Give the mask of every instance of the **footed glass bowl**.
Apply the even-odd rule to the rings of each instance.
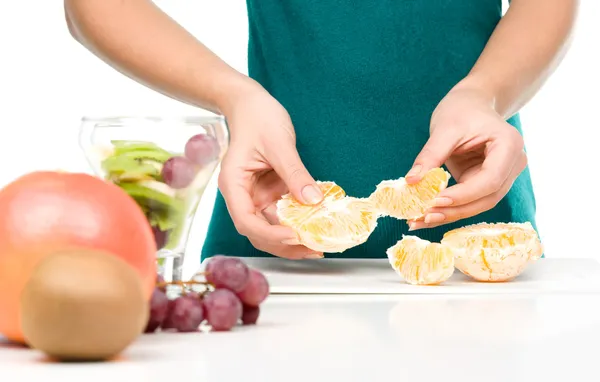
[[[196,210],[206,187],[228,149],[229,133],[224,117],[191,117],[177,118],[143,117],[82,118],[80,130],[80,145],[95,174],[119,186],[133,198],[145,213],[153,230],[158,248],[157,259],[159,274],[169,281],[181,281],[185,250]]]

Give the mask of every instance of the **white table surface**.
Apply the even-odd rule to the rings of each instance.
[[[592,259],[581,258],[577,259],[545,258],[529,264],[522,274],[511,282],[493,283],[477,282],[456,270],[449,280],[435,286],[409,285],[392,268],[387,259],[329,259],[294,261],[278,258],[252,258],[244,260],[248,265],[263,270],[271,285],[271,293],[279,294],[447,294],[466,293],[470,294],[549,293],[575,292],[580,293],[600,293],[600,263]]]
[[[600,293],[562,292],[558,293],[460,294],[388,294],[329,295],[323,294],[271,295],[264,305],[259,325],[241,328],[229,333],[166,334],[144,335],[124,353],[118,362],[92,364],[51,364],[38,352],[11,346],[0,341],[0,381],[82,381],[86,382],[189,381],[197,382],[246,381],[268,382],[321,381],[476,381],[529,382],[562,380],[569,381],[598,381],[597,366],[600,361]]]

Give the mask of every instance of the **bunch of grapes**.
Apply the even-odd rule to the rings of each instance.
[[[249,268],[241,259],[217,255],[208,260],[205,272],[196,275],[188,282],[168,283],[159,278],[150,303],[150,314],[145,333],[160,331],[193,332],[198,331],[201,325],[205,323],[214,331],[229,331],[239,324],[248,325],[256,324],[260,313],[260,304],[269,296],[269,285],[267,279],[259,270]],[[166,292],[166,286],[175,284],[182,287],[182,293],[174,299],[168,299]],[[203,291],[197,292],[191,286],[203,285]],[[205,280],[201,281],[196,280],[198,276],[204,276]]]

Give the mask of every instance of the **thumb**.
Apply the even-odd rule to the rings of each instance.
[[[323,195],[320,189],[302,162],[300,157],[294,145],[290,147],[279,146],[271,158],[267,158],[270,164],[286,185],[292,195],[299,201],[304,204],[314,204],[318,203],[323,199]]]
[[[427,171],[441,166],[445,163],[457,146],[460,140],[460,137],[456,129],[439,128],[433,131],[433,132],[421,151],[416,158],[411,169],[405,176],[407,183],[412,184],[420,181]]]

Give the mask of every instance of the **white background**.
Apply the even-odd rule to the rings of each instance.
[[[39,169],[57,169],[90,172],[78,147],[77,138],[80,118],[85,115],[159,114],[201,114],[206,113],[159,95],[124,77],[93,56],[71,38],[64,22],[62,0],[21,0],[4,2],[0,11],[0,91],[1,97],[0,154],[4,163],[0,175],[0,186],[25,173]],[[597,117],[600,83],[600,1],[583,0],[575,39],[569,54],[559,69],[533,101],[523,110],[522,115],[532,174],[538,202],[538,223],[549,257],[591,257],[600,259],[598,247],[600,205],[595,203],[599,178],[596,162],[600,149],[600,123]],[[236,69],[246,73],[247,20],[244,0],[203,1],[199,0],[161,0],[158,4]],[[208,222],[216,189],[214,179],[200,207],[189,248],[190,267],[195,269]]]

